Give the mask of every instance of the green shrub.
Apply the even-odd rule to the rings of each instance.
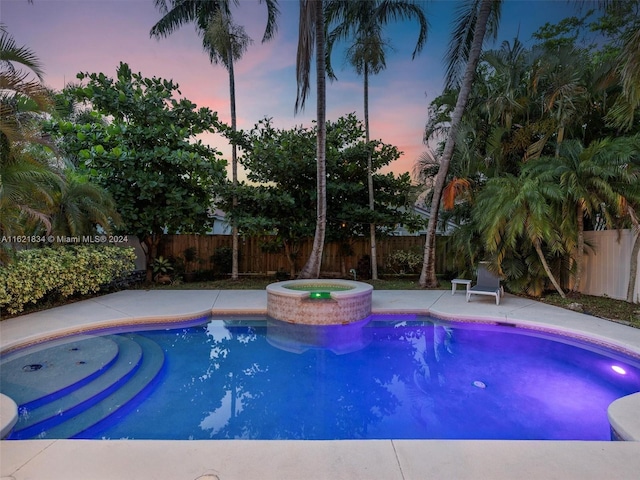
[[[104,286],[132,272],[135,268],[135,254],[133,249],[128,247],[76,245],[57,248],[47,248],[18,251],[15,261],[5,266],[0,266],[0,310],[6,308],[8,312],[13,314],[21,312],[27,303],[36,303],[46,296],[57,295],[64,298],[77,294],[84,295],[97,292]]]
[[[413,251],[397,250],[388,255],[386,262],[386,267],[395,274],[418,274],[423,263],[423,257],[420,253]]]

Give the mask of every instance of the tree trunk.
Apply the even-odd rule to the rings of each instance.
[[[370,138],[369,110],[368,93],[369,88],[368,75],[368,66],[365,61],[364,70],[364,110],[365,132],[365,141],[369,146]],[[378,280],[377,263],[376,228],[375,223],[371,222],[370,227],[371,259],[371,280]],[[372,153],[368,148],[367,169],[367,178],[369,202],[369,209],[374,213],[374,197],[373,176]]]
[[[545,271],[549,279],[550,279],[556,290],[562,298],[566,298],[566,296],[555,278],[552,273],[547,263],[541,248],[539,241],[533,241],[534,247],[539,257]]]
[[[236,99],[235,96],[235,77],[232,51],[230,48],[228,56],[228,68],[230,88],[231,129],[234,134],[237,128]],[[237,280],[239,275],[238,272],[238,259],[239,243],[238,239],[239,235],[238,228],[234,219],[232,226],[232,280]],[[234,210],[237,205],[237,198],[236,191],[238,183],[237,172],[238,168],[237,161],[237,146],[234,139],[232,142],[232,176],[233,194],[232,203]]]
[[[419,281],[420,286],[433,288],[438,285],[435,268],[436,229],[442,193],[455,147],[455,142],[460,123],[471,91],[476,69],[480,56],[488,19],[492,9],[493,0],[482,0],[474,32],[473,40],[460,90],[451,120],[451,124],[435,182],[425,243],[423,265]]]
[[[289,264],[289,273],[291,278],[294,278],[296,273],[296,264],[297,250],[293,248],[288,241],[284,240],[283,243],[286,258]]]
[[[633,295],[635,290],[638,264],[638,259],[640,252],[640,224],[633,208],[629,205],[627,205],[627,210],[635,229],[636,236],[634,242],[631,254],[630,263],[630,272],[626,300],[630,303],[634,303]]]
[[[638,258],[640,253],[640,230],[635,229],[638,233],[637,232],[634,242],[631,254],[630,265],[630,272],[627,292],[626,301],[630,303],[634,303],[634,299],[633,297],[635,289],[636,283],[638,262]]]
[[[147,235],[143,238],[143,242],[146,246],[146,282],[150,284],[153,280],[153,264],[157,256],[157,251],[160,240],[160,235],[154,233]]]
[[[584,252],[584,210],[582,205],[578,203],[576,212],[577,218],[577,232],[578,236],[577,241],[576,268],[575,281],[573,291],[577,291],[579,290],[582,273],[582,269]]]
[[[325,41],[324,28],[323,1],[315,0],[315,6],[316,10],[315,33],[317,88],[317,214],[316,227],[312,251],[308,260],[300,273],[298,278],[319,278],[325,238],[327,213],[326,188],[326,121],[325,117],[326,109],[326,86],[325,77],[326,73],[325,58]]]

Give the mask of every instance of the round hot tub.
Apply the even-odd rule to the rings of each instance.
[[[361,282],[344,280],[302,279],[275,283],[267,286],[267,314],[272,318],[286,322],[317,325],[344,324],[360,321],[369,316],[371,312],[372,285]]]

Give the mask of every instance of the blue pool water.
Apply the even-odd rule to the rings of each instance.
[[[79,434],[75,438],[184,439],[522,439],[611,440],[607,406],[617,398],[640,391],[640,362],[633,358],[567,338],[549,336],[519,328],[438,321],[431,318],[396,317],[371,317],[371,321],[349,326],[322,326],[290,325],[270,320],[217,320],[187,328],[138,332],[141,336],[159,345],[164,354],[164,363],[153,380],[123,408]],[[45,429],[36,433],[41,438],[52,438]]]

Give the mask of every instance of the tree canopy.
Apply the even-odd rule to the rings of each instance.
[[[295,254],[300,241],[313,235],[315,223],[316,187],[315,145],[317,129],[300,127],[284,130],[273,128],[270,118],[257,123],[254,129],[246,134],[243,147],[245,151],[239,162],[247,169],[247,179],[255,184],[241,184],[237,209],[230,205],[225,207],[236,220],[242,233],[276,233],[277,248],[284,248],[290,259],[292,274],[299,268]],[[327,135],[327,240],[340,242],[348,252],[349,239],[368,233],[368,225],[374,220],[381,234],[393,230],[399,222],[418,228],[416,219],[412,212],[413,197],[409,175],[375,174],[374,179],[377,194],[375,211],[368,209],[367,172],[367,158],[370,151],[375,173],[400,156],[397,148],[379,141],[365,142],[363,126],[354,114],[326,123]]]
[[[478,260],[491,260],[495,271],[503,275],[508,289],[538,296],[547,288],[579,288],[585,244],[582,231],[598,224],[602,229],[629,226],[635,219],[640,181],[638,138],[640,119],[633,111],[633,99],[624,86],[626,69],[635,65],[629,55],[622,61],[621,55],[629,50],[628,39],[637,32],[639,2],[635,0],[618,9],[612,7],[594,20],[590,20],[591,13],[567,19],[556,25],[545,25],[533,36],[538,41],[528,49],[517,38],[504,42],[498,49],[483,51],[473,81],[468,103],[455,132],[453,155],[447,170],[442,168],[443,142],[436,149],[439,162],[423,162],[421,173],[443,179],[443,217],[459,224],[452,241],[462,271]],[[425,137],[435,139],[451,134],[455,108],[461,89],[454,84],[431,103]],[[620,105],[630,107],[624,111],[632,116],[618,117]],[[590,39],[584,32],[594,32]]]
[[[143,77],[141,73],[133,73],[127,64],[120,62],[115,80],[102,73],[79,73],[78,78],[84,83],[67,89],[66,94],[75,101],[86,104],[92,111],[78,122],[64,120],[52,122],[49,129],[61,138],[61,147],[78,165],[81,172],[111,192],[123,221],[120,231],[138,236],[147,246],[148,268],[155,257],[155,249],[163,233],[205,233],[211,226],[209,210],[220,185],[225,181],[225,161],[219,158],[220,153],[195,137],[201,133],[219,131],[222,127],[215,114],[206,108],[199,108],[186,98],[174,98],[179,92],[178,86],[170,80]]]

